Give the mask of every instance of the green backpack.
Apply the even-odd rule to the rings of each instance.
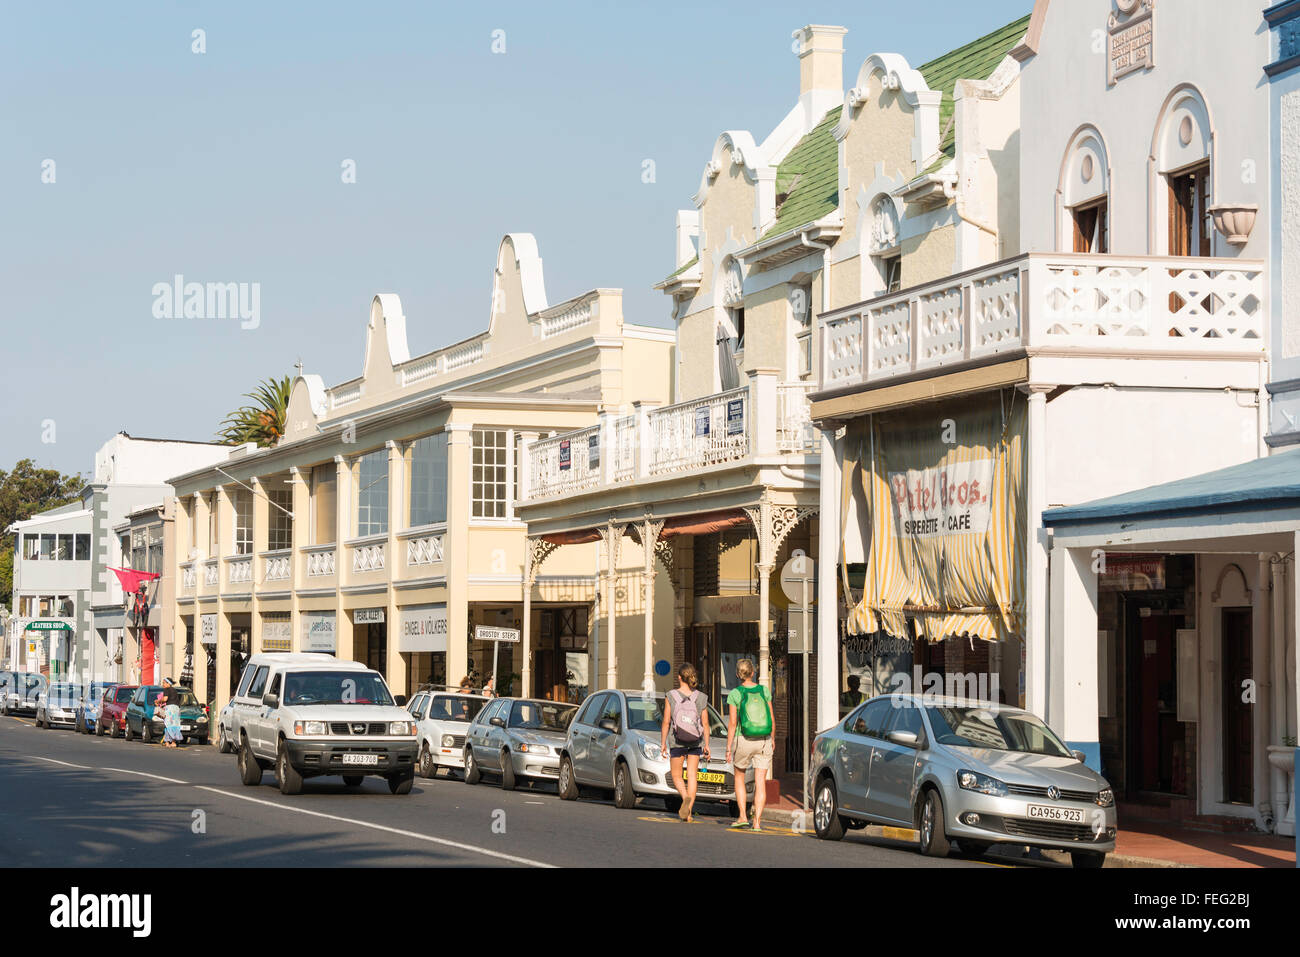
[[[739,727],[741,734],[748,738],[763,738],[771,734],[772,730],[771,714],[761,685],[756,685],[752,688],[741,685],[738,689],[742,696],[738,711],[740,716]]]

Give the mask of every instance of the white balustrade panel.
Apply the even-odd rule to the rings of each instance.
[[[237,559],[228,563],[228,582],[232,585],[250,584],[252,580],[252,559]]]
[[[416,566],[427,565],[444,561],[443,542],[443,535],[429,535],[407,540],[407,566]]]
[[[277,555],[264,557],[264,581],[283,581],[290,579],[291,563],[289,555]]]
[[[336,553],[334,548],[329,549],[307,552],[307,577],[326,577],[336,575]]]
[[[790,453],[809,453],[815,451],[815,431],[811,422],[809,397],[815,386],[810,382],[779,383],[777,391],[777,431],[779,451]]]
[[[219,564],[215,559],[204,563],[204,575],[205,587],[216,587],[219,580]]]
[[[352,571],[357,572],[368,572],[382,570],[385,566],[385,544],[380,542],[375,544],[354,546],[352,550]]]
[[[707,467],[743,458],[749,454],[749,389],[741,388],[701,399],[653,410],[648,415],[648,429],[651,448],[642,452],[649,456],[649,474],[661,474]],[[740,403],[738,419],[728,417],[728,408]]]

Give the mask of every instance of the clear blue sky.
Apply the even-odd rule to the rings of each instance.
[[[224,415],[263,377],[291,372],[297,358],[330,385],[359,375],[368,303],[375,292],[396,292],[403,302],[412,354],[422,353],[485,329],[495,251],[504,232],[536,234],[552,304],[595,287],[622,287],[627,320],[668,326],[669,301],[648,287],[672,270],[674,211],[688,207],[715,139],[724,129],[749,129],[759,141],[795,102],[799,78],[790,32],[808,22],[846,25],[846,86],[871,52],[896,51],[917,64],[1028,13],[1033,0],[786,3],[640,3],[609,8],[563,3],[45,3],[5,6],[0,14],[0,268],[4,295],[4,401],[0,405],[0,469],[25,456],[65,471],[89,471],[93,450],[119,428],[140,436],[210,439]],[[178,273],[190,280],[261,283],[261,325],[244,331],[236,321],[154,319],[152,287]],[[603,225],[608,222],[641,224],[622,245],[609,242]],[[343,160],[356,160],[357,183],[341,183]],[[206,31],[206,54],[190,52],[195,28]],[[641,182],[645,158],[656,163],[656,183]],[[505,55],[490,50],[496,29],[505,30]],[[55,183],[40,181],[45,159],[55,160]],[[54,421],[55,443],[42,442],[46,419]]]

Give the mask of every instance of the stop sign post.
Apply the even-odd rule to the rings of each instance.
[[[783,567],[780,578],[782,590],[792,605],[797,605],[802,611],[802,619],[797,642],[790,641],[788,647],[789,654],[801,654],[803,663],[803,739],[801,746],[803,757],[803,805],[805,809],[809,807],[808,781],[810,736],[809,731],[809,655],[811,650],[810,629],[810,609],[815,567],[812,559],[801,550],[796,549]]]

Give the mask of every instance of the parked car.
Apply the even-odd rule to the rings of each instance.
[[[465,783],[478,784],[484,772],[499,776],[504,790],[514,789],[521,778],[558,779],[560,750],[578,706],[544,699],[498,698],[483,707],[466,729],[464,751]]]
[[[19,713],[36,714],[39,695],[49,687],[48,678],[38,673],[12,671],[0,674],[4,684],[3,692],[0,696],[0,713],[5,715]]]
[[[262,699],[269,673],[274,668],[296,664],[309,664],[327,665],[338,661],[333,655],[322,653],[276,653],[254,654],[245,664],[236,691],[222,710],[219,720],[219,734],[218,743],[222,753],[227,753],[237,747],[241,737],[243,720],[248,716],[260,713],[263,707]],[[224,735],[225,741],[223,746],[220,735]],[[256,680],[256,694],[252,689]]]
[[[113,738],[125,736],[127,726],[126,721],[126,712],[138,686],[121,683],[105,694],[101,700],[99,715],[96,726],[96,735],[108,733]]]
[[[467,727],[490,699],[477,695],[429,690],[420,690],[412,698],[407,707],[417,722],[417,773],[424,778],[435,778],[439,769],[444,768],[450,773],[463,770],[465,739]]]
[[[229,753],[234,750],[235,737],[233,733],[233,723],[235,708],[235,702],[232,697],[223,707],[219,715],[217,723],[218,729],[218,735],[217,744],[219,753]]]
[[[1070,851],[1074,867],[1100,867],[1115,845],[1116,815],[1112,790],[1105,779],[1084,764],[1082,752],[1071,752],[1038,717],[1021,709],[955,698],[894,694],[871,699],[815,739],[810,767],[816,835],[838,841],[847,829],[875,823],[918,829],[923,854],[944,857],[954,838],[967,853],[980,854],[999,843]]]
[[[305,778],[340,774],[348,787],[359,785],[367,774],[383,776],[393,794],[408,794],[413,786],[416,750],[416,724],[411,714],[395,702],[381,675],[361,663],[334,659],[301,661],[261,660],[256,655],[248,665],[255,670],[243,692],[246,699],[260,701],[260,710],[238,713],[238,764],[242,782],[249,787],[260,783],[263,770],[273,767],[281,794],[300,794]]]
[[[80,733],[93,734],[96,729],[103,695],[119,685],[115,682],[97,681],[86,686],[76,709],[76,730]]]
[[[52,684],[38,695],[35,723],[38,728],[68,727],[76,729],[76,711],[83,693],[81,685],[65,682],[57,682]]]
[[[131,741],[138,735],[146,744],[162,738],[166,729],[161,709],[155,707],[156,697],[167,689],[160,685],[147,685],[136,688],[126,710],[125,737]],[[183,741],[187,744],[192,738],[205,745],[209,737],[209,718],[207,706],[199,702],[190,689],[178,686],[171,689],[178,693]]]
[[[559,794],[564,801],[578,798],[581,786],[612,793],[616,807],[633,808],[639,797],[658,797],[674,812],[681,808],[681,800],[671,780],[670,758],[660,750],[665,694],[661,692],[610,690],[591,694],[571,724],[560,755]],[[734,798],[734,769],[725,761],[727,726],[718,711],[709,705],[710,760],[700,759],[697,775],[697,802],[726,802],[736,814]],[[752,770],[745,773],[746,796],[753,798],[754,781]]]

